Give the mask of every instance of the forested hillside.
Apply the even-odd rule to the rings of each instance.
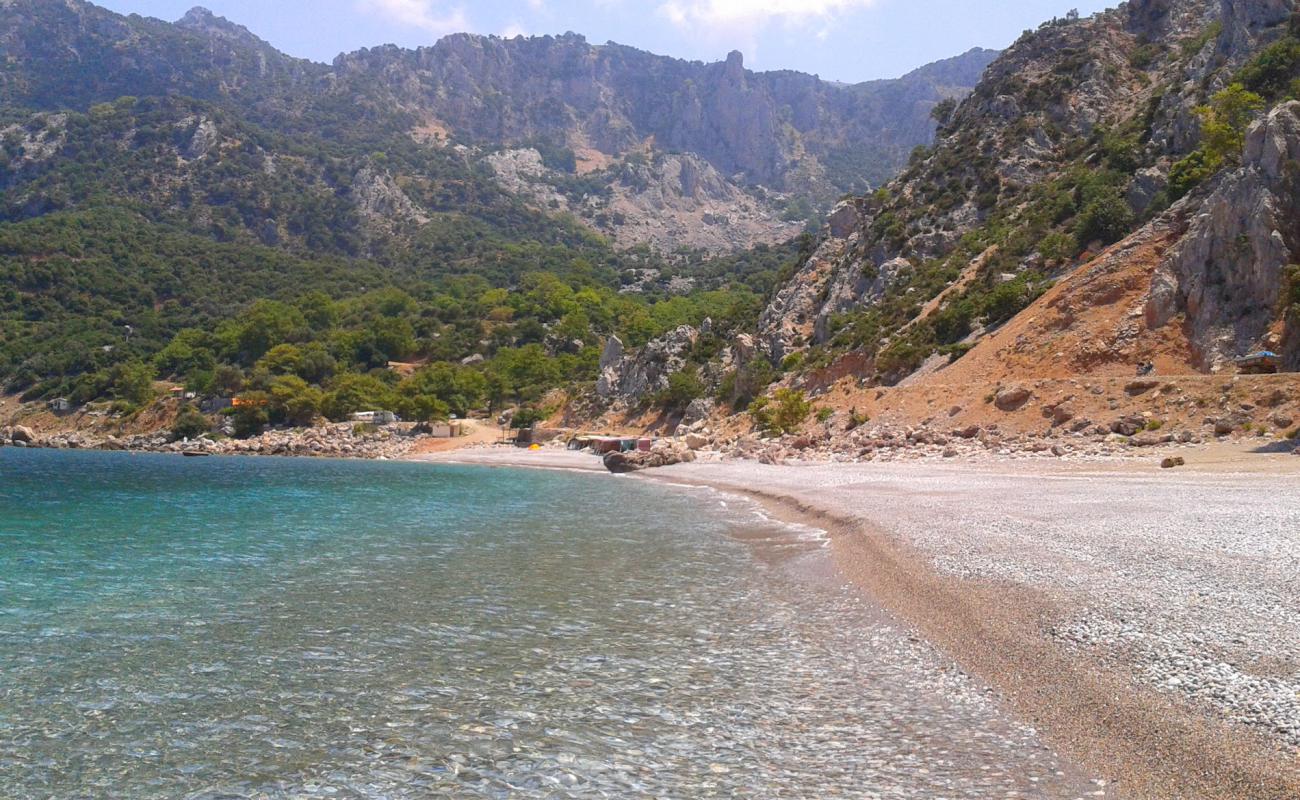
[[[528,40],[457,36],[417,52],[385,47],[343,56],[328,66],[288,57],[236,24],[197,8],[175,23],[118,15],[81,0],[10,0],[0,9],[0,387],[33,403],[63,396],[76,404],[112,399],[123,414],[150,400],[152,379],[180,382],[199,395],[279,391],[273,422],[384,405],[424,418],[481,406],[534,402],[548,389],[594,382],[601,348],[610,335],[636,347],[677,327],[710,321],[718,341],[753,326],[772,288],[792,270],[808,239],[797,235],[830,197],[889,177],[911,148],[933,136],[932,107],[967,92],[994,54],[978,51],[900,79],[846,87],[795,73],[752,73],[737,55],[715,65],[681,62],[614,45],[593,47],[577,36]],[[435,370],[474,387],[468,394],[432,389],[425,374]],[[552,96],[544,76],[562,73],[574,94]]]

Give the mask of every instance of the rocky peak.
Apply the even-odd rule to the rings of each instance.
[[[270,45],[252,33],[248,29],[214,13],[202,6],[196,6],[186,13],[175,25],[179,28],[210,37],[225,39],[236,43],[259,48],[270,48]]]

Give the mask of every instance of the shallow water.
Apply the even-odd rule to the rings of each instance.
[[[0,450],[0,795],[7,798],[504,797],[1075,797],[1087,785],[1065,774],[1031,731],[1008,722],[972,682],[919,643],[889,626],[837,578],[816,533],[767,522],[742,501],[614,477],[392,463],[199,458],[4,450]]]

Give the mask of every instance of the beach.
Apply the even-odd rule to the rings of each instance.
[[[1019,717],[1042,726],[1050,743],[1088,768],[1101,770],[1125,797],[1294,797],[1300,795],[1300,775],[1294,757],[1300,738],[1300,604],[1293,582],[1300,569],[1300,459],[1221,448],[1192,451],[1187,469],[1162,470],[1146,459],[1097,464],[1040,459],[974,464],[939,463],[765,465],[747,461],[704,461],[641,473],[647,479],[705,486],[759,500],[775,515],[830,530],[835,563],[863,593],[994,688]],[[455,453],[461,463],[597,469],[598,458],[559,451],[525,452],[501,448]]]

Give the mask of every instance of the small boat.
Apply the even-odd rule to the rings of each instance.
[[[183,456],[188,458],[205,457],[211,456],[211,454],[207,452],[192,450],[182,451]]]

